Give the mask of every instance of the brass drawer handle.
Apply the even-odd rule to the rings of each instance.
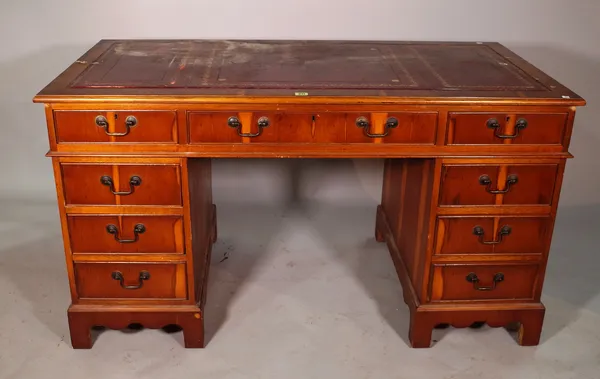
[[[505,183],[505,189],[503,190],[495,189],[491,189],[491,185],[492,183],[491,178],[487,175],[481,175],[479,178],[479,184],[485,186],[486,191],[492,194],[504,194],[509,192],[511,186],[518,183],[518,176],[513,174],[508,175]]]
[[[513,135],[506,135],[498,134],[500,128],[500,124],[497,119],[493,118],[486,122],[487,127],[491,129],[495,129],[494,133],[497,138],[506,139],[513,139],[518,137],[520,131],[526,128],[528,124],[527,120],[523,118],[517,120],[515,127],[515,131]]]
[[[503,237],[511,234],[512,228],[508,225],[504,225],[498,232],[498,240],[494,241],[485,241],[484,238],[485,232],[482,226],[475,226],[473,229],[473,235],[478,236],[479,242],[485,245],[494,245],[499,244],[503,241]]]
[[[398,119],[394,117],[389,117],[386,121],[384,126],[385,132],[381,134],[374,134],[370,133],[370,124],[367,118],[363,116],[361,116],[356,119],[355,123],[357,127],[362,128],[366,136],[373,138],[380,138],[385,137],[390,133],[390,129],[398,127],[399,123]]]
[[[110,176],[104,176],[100,177],[100,182],[104,185],[109,186],[111,193],[115,195],[124,196],[129,195],[133,193],[136,186],[140,186],[142,179],[138,176],[131,176],[129,183],[130,187],[129,191],[116,191],[113,180]]]
[[[261,117],[257,120],[258,132],[256,133],[244,133],[240,131],[242,126],[241,122],[238,117],[233,116],[228,119],[227,123],[229,127],[237,129],[237,134],[242,137],[256,137],[262,135],[262,129],[267,127],[271,124],[267,117]]]
[[[122,243],[136,243],[139,239],[139,234],[143,234],[146,230],[145,225],[141,224],[136,224],[133,231],[134,233],[134,239],[121,239],[119,236],[119,231],[117,226],[113,224],[107,224],[106,229],[107,233],[112,234],[117,242]]]
[[[125,120],[125,132],[120,133],[118,132],[108,132],[108,128],[109,124],[107,118],[104,116],[100,115],[95,118],[95,122],[97,126],[104,129],[105,133],[109,136],[125,136],[129,134],[132,127],[136,126],[138,122],[136,116],[127,116]]]
[[[127,290],[133,290],[138,289],[142,287],[145,280],[149,280],[150,278],[150,274],[148,271],[142,270],[144,271],[141,271],[138,278],[139,282],[137,285],[125,285],[124,281],[124,277],[122,273],[119,271],[115,271],[111,273],[111,275],[112,279],[117,280],[118,280],[121,287]]]
[[[481,286],[479,283],[480,281],[478,277],[475,273],[471,272],[466,276],[466,280],[471,283],[473,284],[473,288],[476,290],[481,291],[491,291],[495,289],[498,283],[504,281],[504,274],[502,273],[496,273],[493,278],[493,282],[492,286]]]

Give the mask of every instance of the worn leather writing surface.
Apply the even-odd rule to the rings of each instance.
[[[360,88],[376,89],[381,88],[454,90],[467,89],[506,89],[545,90],[544,86],[534,80],[509,61],[486,45],[448,45],[441,49],[438,45],[424,44],[379,44],[357,43],[331,44],[312,42],[301,42],[187,41],[165,42],[124,41],[114,43],[84,72],[72,83],[72,87],[197,88]]]
[[[501,45],[494,43],[468,43],[333,41],[252,41],[230,40],[116,40],[100,42],[43,91],[39,95],[178,95],[297,96],[299,91],[307,91],[307,95],[358,96],[553,98],[576,98],[579,97]]]

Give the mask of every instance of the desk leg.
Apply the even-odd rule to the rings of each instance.
[[[411,316],[409,330],[409,339],[410,343],[413,348],[428,348],[431,346],[432,334],[435,325],[427,314],[422,312],[419,312],[415,309],[411,311]]]
[[[545,308],[538,309],[540,310],[524,313],[520,320],[520,327],[518,331],[518,343],[522,346],[534,346],[538,345],[540,340],[542,329],[545,312]]]
[[[186,348],[204,348],[204,331],[202,310],[194,305],[156,307],[131,307],[127,308],[121,307],[91,306],[73,305],[68,309],[68,316],[72,345],[75,349],[88,349],[92,347],[91,328],[95,326],[102,326],[117,330],[125,329],[132,324],[141,324],[144,328],[156,329],[171,325],[177,325],[183,329],[184,344]]]
[[[95,325],[90,325],[90,324],[85,317],[80,317],[80,315],[69,311],[68,314],[68,319],[71,341],[72,347],[75,349],[89,349],[92,347],[91,328]]]

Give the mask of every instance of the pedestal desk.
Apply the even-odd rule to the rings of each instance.
[[[206,299],[211,247],[217,237],[216,212],[211,193],[211,158],[385,158],[382,200],[376,211],[375,239],[388,245],[411,316],[409,335],[412,347],[430,347],[432,329],[441,323],[461,327],[483,322],[495,327],[518,323],[520,345],[538,345],[545,309],[540,300],[557,207],[576,107],[586,104],[583,99],[498,43],[450,43],[337,41],[102,40],[40,92],[33,101],[44,103],[53,164],[72,302],[67,312],[73,348],[91,348],[90,328],[96,325],[119,329],[136,322],[155,329],[171,323],[182,327],[186,347],[204,347],[203,312]]]

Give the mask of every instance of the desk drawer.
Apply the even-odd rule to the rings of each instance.
[[[534,300],[540,266],[536,264],[490,265],[443,264],[433,266],[433,279],[431,297],[431,302],[444,301],[505,300],[512,300],[529,301]]]
[[[187,299],[185,264],[129,263],[75,263],[74,268],[77,291],[79,298],[102,299],[114,299],[118,298],[127,299]]]
[[[66,205],[181,205],[181,183],[180,166],[167,164],[157,165],[99,164],[61,163]]]
[[[228,112],[189,112],[188,117],[190,143],[243,143],[243,137],[249,138],[247,142],[264,143],[372,143],[376,138],[383,143],[412,144],[434,144],[437,125],[437,112],[368,113],[329,113],[325,112],[301,113],[250,112],[246,113]]]
[[[178,216],[119,216],[115,215],[99,216],[76,216],[71,215],[67,216],[72,253],[161,253],[165,254],[184,253],[183,220]]]
[[[511,115],[503,113],[450,113],[449,118],[450,125],[448,135],[448,144],[453,145],[490,144],[488,145],[517,144],[550,145],[562,145],[565,133],[567,120],[567,113],[531,114],[521,114]]]
[[[435,142],[438,114],[434,112],[402,112],[380,113],[364,113],[347,114],[346,133],[348,143],[366,143],[371,142],[380,135],[386,135],[379,139],[381,143],[400,144],[412,144],[433,145]]]
[[[502,254],[544,254],[550,241],[550,234],[552,230],[552,220],[551,216],[543,217],[438,217],[437,222],[435,250],[435,255]]]
[[[108,143],[120,142],[127,143],[177,143],[177,124],[176,111],[139,111],[119,110],[117,111],[55,111],[54,115],[57,143],[64,143],[93,142]]]
[[[558,164],[536,164],[532,165],[524,164],[498,165],[459,165],[445,164],[442,170],[440,198],[439,204],[442,206],[459,205],[551,205],[555,188],[555,182],[558,171]],[[500,195],[502,200],[498,202]]]

